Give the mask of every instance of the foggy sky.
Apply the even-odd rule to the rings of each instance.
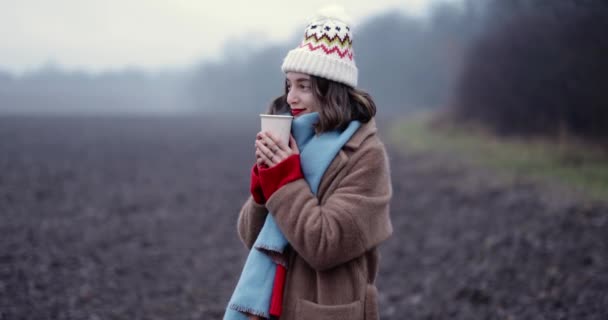
[[[203,60],[221,57],[224,46],[237,47],[241,44],[249,49],[287,40],[306,23],[306,18],[328,3],[324,0],[295,1],[269,0],[256,1],[242,0],[220,1],[182,0],[103,0],[22,0],[18,1],[0,0],[0,69],[16,72],[26,71],[50,63],[69,69],[85,69],[89,70],[116,69],[127,67],[167,67],[186,66]],[[394,9],[414,15],[424,15],[429,5],[442,0],[341,0],[332,2],[342,5],[355,20],[355,24],[376,13]]]

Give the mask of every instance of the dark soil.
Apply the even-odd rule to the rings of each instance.
[[[239,209],[248,194],[249,170],[252,164],[257,119],[247,126],[218,119],[190,118],[0,118],[0,319],[220,319],[247,253],[236,235],[236,221]],[[382,319],[608,319],[608,205],[581,200],[569,193],[522,179],[508,181],[497,179],[490,171],[462,166],[446,156],[401,153],[389,146],[394,190],[392,213],[395,235],[381,247],[382,259],[378,282]]]

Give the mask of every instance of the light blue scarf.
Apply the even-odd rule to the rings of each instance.
[[[280,230],[271,214],[268,214],[263,227],[249,253],[239,280],[231,298],[224,316],[224,320],[248,320],[245,312],[264,317],[269,318],[269,310],[276,268],[276,264],[267,253],[273,251],[282,254],[288,244],[287,240]],[[300,151],[301,168],[305,178],[311,189],[312,193],[316,195],[319,184],[324,173],[339,151],[361,125],[358,121],[352,121],[343,132],[336,131],[326,132],[315,136],[314,125],[318,122],[319,116],[317,112],[305,114],[293,120],[292,133]]]

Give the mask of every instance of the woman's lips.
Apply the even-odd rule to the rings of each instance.
[[[301,113],[305,111],[307,109],[299,109],[293,108],[295,109],[291,109],[291,112],[293,116],[296,116]]]

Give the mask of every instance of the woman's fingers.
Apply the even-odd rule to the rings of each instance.
[[[296,146],[297,151],[297,146],[295,143],[291,144],[291,140],[292,136],[290,134],[290,139],[287,145],[275,137],[271,133],[263,132],[260,136],[265,143],[272,151],[276,152],[283,151],[287,156],[296,153],[300,153],[292,149],[291,145]]]
[[[299,154],[299,150],[296,142],[292,135],[290,135],[289,145],[286,145],[277,139],[269,132],[261,132],[257,134],[255,143],[256,149],[256,157],[259,157],[261,162],[265,163],[269,167],[271,167],[287,158],[293,154]]]
[[[257,146],[257,141],[254,145],[256,149],[255,151],[256,163],[259,167],[260,166],[264,164],[265,164],[264,158],[262,157],[261,152]]]
[[[266,147],[274,154],[280,159],[285,159],[290,152],[290,151],[288,147],[284,146],[284,144],[278,141],[272,134],[265,132],[261,134],[261,140]]]
[[[261,136],[263,142],[265,146],[267,146],[273,153],[277,151],[279,148],[276,144],[270,133],[264,132]]]
[[[263,165],[264,164],[265,164],[264,158],[263,157],[259,155],[259,151],[256,150],[256,164],[259,166]]]
[[[263,152],[259,151],[258,150],[259,154],[259,159],[258,164],[260,165],[264,165],[268,167],[270,167],[272,166],[272,162]]]
[[[289,152],[291,151],[288,145],[286,145],[281,141],[275,137],[270,133],[268,133],[267,136],[269,139],[270,143],[274,144],[276,146],[276,150],[280,150],[287,153],[291,153]]]
[[[257,147],[259,151],[259,155],[265,160],[266,164],[270,167],[277,161],[276,156],[266,145],[265,146],[261,140],[257,140],[259,141],[256,141],[256,147]]]
[[[262,155],[267,157],[270,158],[274,155],[274,154],[271,149],[267,146],[261,141],[256,141],[256,145],[259,150],[260,150]]]
[[[291,148],[290,150],[294,153],[292,154],[299,154],[299,149],[297,145],[297,143],[293,135],[290,135],[289,144]]]

